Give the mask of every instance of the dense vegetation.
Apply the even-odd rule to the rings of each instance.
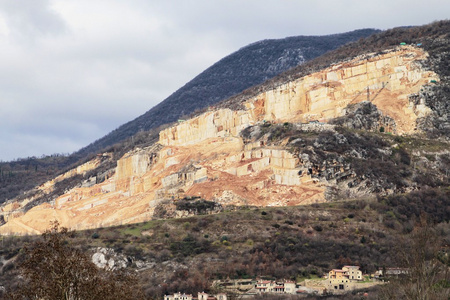
[[[139,272],[140,286],[147,296],[158,300],[165,293],[180,291],[192,293],[211,289],[212,280],[230,278],[253,278],[257,276],[267,276],[266,278],[289,278],[300,281],[304,278],[320,277],[330,269],[349,264],[359,264],[364,272],[371,273],[379,268],[403,266],[398,254],[421,227],[425,219],[433,228],[431,236],[435,236],[442,254],[447,253],[450,240],[450,211],[441,209],[450,207],[450,189],[426,189],[409,194],[350,201],[315,204],[310,206],[273,208],[245,208],[235,211],[225,211],[220,214],[197,216],[182,219],[156,220],[139,224],[77,232],[68,235],[68,242],[87,254],[97,246],[108,247],[128,256],[132,268],[137,266],[139,261],[147,261],[149,268]],[[0,269],[0,282],[6,286],[12,284],[23,254],[14,259],[22,247],[38,237],[4,237],[0,257],[4,257]]]
[[[42,235],[42,239],[35,242],[30,246],[24,249],[19,266],[21,279],[15,281],[13,291],[6,293],[6,299],[45,299],[54,300],[63,299],[80,300],[109,299],[126,300],[143,299],[142,293],[137,286],[136,275],[126,270],[109,270],[97,268],[90,258],[84,252],[69,245],[68,240],[69,232],[64,228],[60,228],[56,222],[52,227]]]

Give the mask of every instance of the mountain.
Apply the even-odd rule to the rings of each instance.
[[[140,131],[145,131],[176,121],[189,115],[195,111],[213,105],[250,87],[261,83],[291,68],[299,65],[347,43],[366,37],[380,31],[373,29],[361,29],[345,33],[322,36],[299,36],[280,39],[260,41],[244,47],[219,61],[197,76],[160,103],[139,117],[121,126],[93,143],[82,149],[77,153],[83,155],[98,151],[132,136]]]
[[[394,28],[348,44],[280,74],[174,124],[140,133],[37,187],[0,207],[0,232],[3,236],[0,252],[0,280],[6,288],[15,286],[21,279],[17,266],[26,254],[22,249],[36,237],[18,237],[13,235],[42,233],[54,221],[75,231],[68,235],[66,244],[85,250],[100,264],[136,270],[146,297],[156,299],[174,292],[196,293],[202,291],[213,292],[233,286],[229,278],[262,278],[297,281],[321,292],[339,290],[321,278],[310,282],[332,269],[354,264],[367,274],[394,267],[407,271],[397,278],[389,278],[377,287],[369,289],[357,283],[361,290],[331,297],[338,299],[359,299],[366,291],[371,299],[390,299],[419,298],[447,299],[449,294],[450,190],[449,116],[450,112],[450,21],[440,21],[425,26]],[[284,296],[264,296],[255,299],[279,299]],[[222,286],[213,284],[226,279]]]
[[[19,232],[37,233],[46,228],[47,221],[56,218],[62,225],[78,229],[138,222],[161,216],[173,216],[173,202],[179,199],[197,197],[225,206],[287,206],[409,192],[429,186],[447,186],[449,179],[447,170],[450,165],[446,126],[448,113],[449,85],[448,63],[450,22],[439,22],[427,26],[411,28],[400,28],[380,33],[328,53],[228,99],[205,111],[160,131],[158,137],[153,134],[140,136],[149,144],[133,148],[124,154],[118,149],[105,153],[52,180],[2,207],[4,222],[0,233]]]
[[[380,31],[372,29],[362,29],[350,32],[325,36],[300,36],[274,40],[264,40],[247,46],[224,58],[200,74],[166,99],[139,117],[121,126],[107,135],[70,156],[51,156],[40,158],[31,158],[18,160],[10,162],[0,162],[0,203],[13,198],[52,178],[71,167],[87,161],[96,153],[119,142],[129,139],[137,133],[141,133],[178,120],[194,112],[205,108],[275,76],[289,69],[312,59],[351,41],[357,40]],[[133,138],[132,143],[148,143],[148,136],[143,141],[142,134]],[[121,151],[115,155],[119,157],[125,153]],[[131,150],[132,145],[124,151]]]

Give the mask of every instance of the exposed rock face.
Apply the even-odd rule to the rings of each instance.
[[[125,268],[127,266],[128,262],[127,258],[123,255],[117,255],[113,249],[98,247],[92,257],[92,261],[97,267],[110,270]]]
[[[374,129],[381,124],[392,124],[399,133],[410,133],[416,131],[416,120],[428,114],[430,110],[420,96],[415,98],[410,96],[418,93],[423,85],[439,78],[433,72],[422,69],[418,62],[428,57],[423,50],[407,46],[377,55],[360,57],[274,88],[246,101],[243,105],[244,109],[236,111],[225,109],[212,110],[160,132],[160,143],[146,149],[137,149],[120,159],[113,175],[102,182],[83,185],[70,190],[51,203],[46,203],[35,207],[24,214],[10,214],[6,224],[0,227],[0,233],[40,233],[48,227],[50,221],[58,220],[62,226],[80,229],[137,222],[151,219],[160,202],[190,196],[199,197],[225,205],[243,205],[276,206],[307,204],[325,200],[325,192],[332,179],[335,184],[354,175],[345,164],[337,159],[320,166],[312,162],[308,154],[295,155],[285,149],[287,145],[302,145],[302,141],[286,141],[270,147],[266,146],[265,139],[244,141],[240,134],[244,129],[254,124],[317,121],[310,124],[298,125],[300,130],[320,129],[333,130],[333,126],[323,123],[335,118],[353,114],[362,123],[373,120],[368,129]],[[23,205],[17,202],[16,207],[2,207],[16,212]],[[250,132],[254,137],[263,133]],[[356,105],[368,99],[370,103]],[[337,133],[333,138],[340,139]]]
[[[113,270],[122,269],[127,267],[133,264],[137,269],[141,269],[146,268],[153,266],[153,263],[149,263],[139,260],[134,257],[121,254],[115,252],[114,249],[108,248],[99,247],[95,249],[95,250],[92,256],[92,261],[97,267],[109,270]]]
[[[407,46],[378,55],[360,57],[348,62],[338,64],[324,70],[274,88],[244,102],[245,110],[233,111],[226,109],[211,111],[160,132],[160,143],[167,145],[187,145],[199,142],[209,138],[217,137],[234,136],[246,127],[262,121],[285,122],[307,122],[317,120],[325,122],[345,115],[347,106],[364,101],[369,101],[378,107],[383,114],[395,121],[397,133],[411,133],[415,131],[417,118],[425,116],[432,111],[424,103],[424,98],[417,101],[410,101],[409,95],[418,93],[422,86],[430,82],[439,80],[438,76],[433,72],[422,69],[420,61],[426,59],[427,55],[422,49]]]
[[[355,41],[379,31],[374,29],[362,29],[346,33],[323,36],[306,36],[290,37],[282,39],[260,41],[244,47],[222,59],[200,74],[160,103],[141,116],[121,126],[112,132],[79,151],[79,153],[87,153],[96,152],[127,138],[141,130],[147,131],[162,125],[173,122],[185,115],[189,115],[196,110],[205,108],[229,97],[237,94],[250,87],[261,83],[280,73],[321,55],[351,41]]]

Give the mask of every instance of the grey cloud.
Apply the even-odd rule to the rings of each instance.
[[[46,0],[26,0],[16,1],[2,0],[0,3],[0,8],[3,16],[6,20],[15,37],[21,37],[25,36],[32,39],[37,35],[51,35],[60,34],[67,30],[66,26],[63,20],[50,6],[50,1]]]

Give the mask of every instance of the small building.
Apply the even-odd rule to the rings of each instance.
[[[200,292],[202,293],[199,293],[197,298],[193,297],[191,294],[187,294],[175,293],[172,295],[166,295],[164,296],[164,300],[227,300],[227,295],[224,293],[220,293],[214,296],[204,292]]]
[[[332,269],[329,273],[328,278],[331,279],[343,279],[347,278],[345,273],[346,272],[341,269]]]
[[[297,286],[295,282],[291,281],[285,281],[284,284],[284,292],[287,294],[296,294],[297,289],[296,288]]]
[[[256,284],[256,282],[251,279],[236,279],[234,280],[228,279],[223,281],[219,280],[213,282],[213,285],[218,287],[226,292],[226,291],[233,292],[238,292],[238,293],[250,290],[254,288]]]
[[[166,295],[164,296],[164,300],[193,300],[192,294],[176,293],[172,294],[174,295]]]
[[[264,280],[261,280],[257,282],[256,287],[255,287],[259,294],[260,293],[266,293],[287,294],[296,294],[296,283],[292,281],[280,281],[280,282]]]
[[[375,272],[374,277],[380,279],[378,278],[385,277],[399,277],[408,274],[408,269],[406,268],[390,267],[392,268],[381,268],[377,271]]]
[[[353,289],[353,282],[347,278],[343,279],[345,278],[338,279],[334,278],[335,279],[327,279],[325,286],[326,286],[328,292],[331,293],[341,293],[346,292]]]
[[[341,269],[347,274],[349,280],[364,280],[361,269],[360,271],[359,268],[359,266],[345,266]]]
[[[350,290],[355,289],[355,285],[359,282],[364,280],[364,278],[361,270],[359,270],[359,266],[345,266],[340,269],[335,269],[331,270],[328,274],[328,278],[325,283],[326,288],[329,293],[344,293]]]
[[[333,269],[329,272],[328,277],[328,279],[341,279],[360,280],[364,280],[361,269],[360,271],[358,266],[345,266],[341,269]]]
[[[198,294],[198,300],[227,300],[227,295],[225,293],[221,293],[214,296],[208,294],[208,293],[203,292]]]

